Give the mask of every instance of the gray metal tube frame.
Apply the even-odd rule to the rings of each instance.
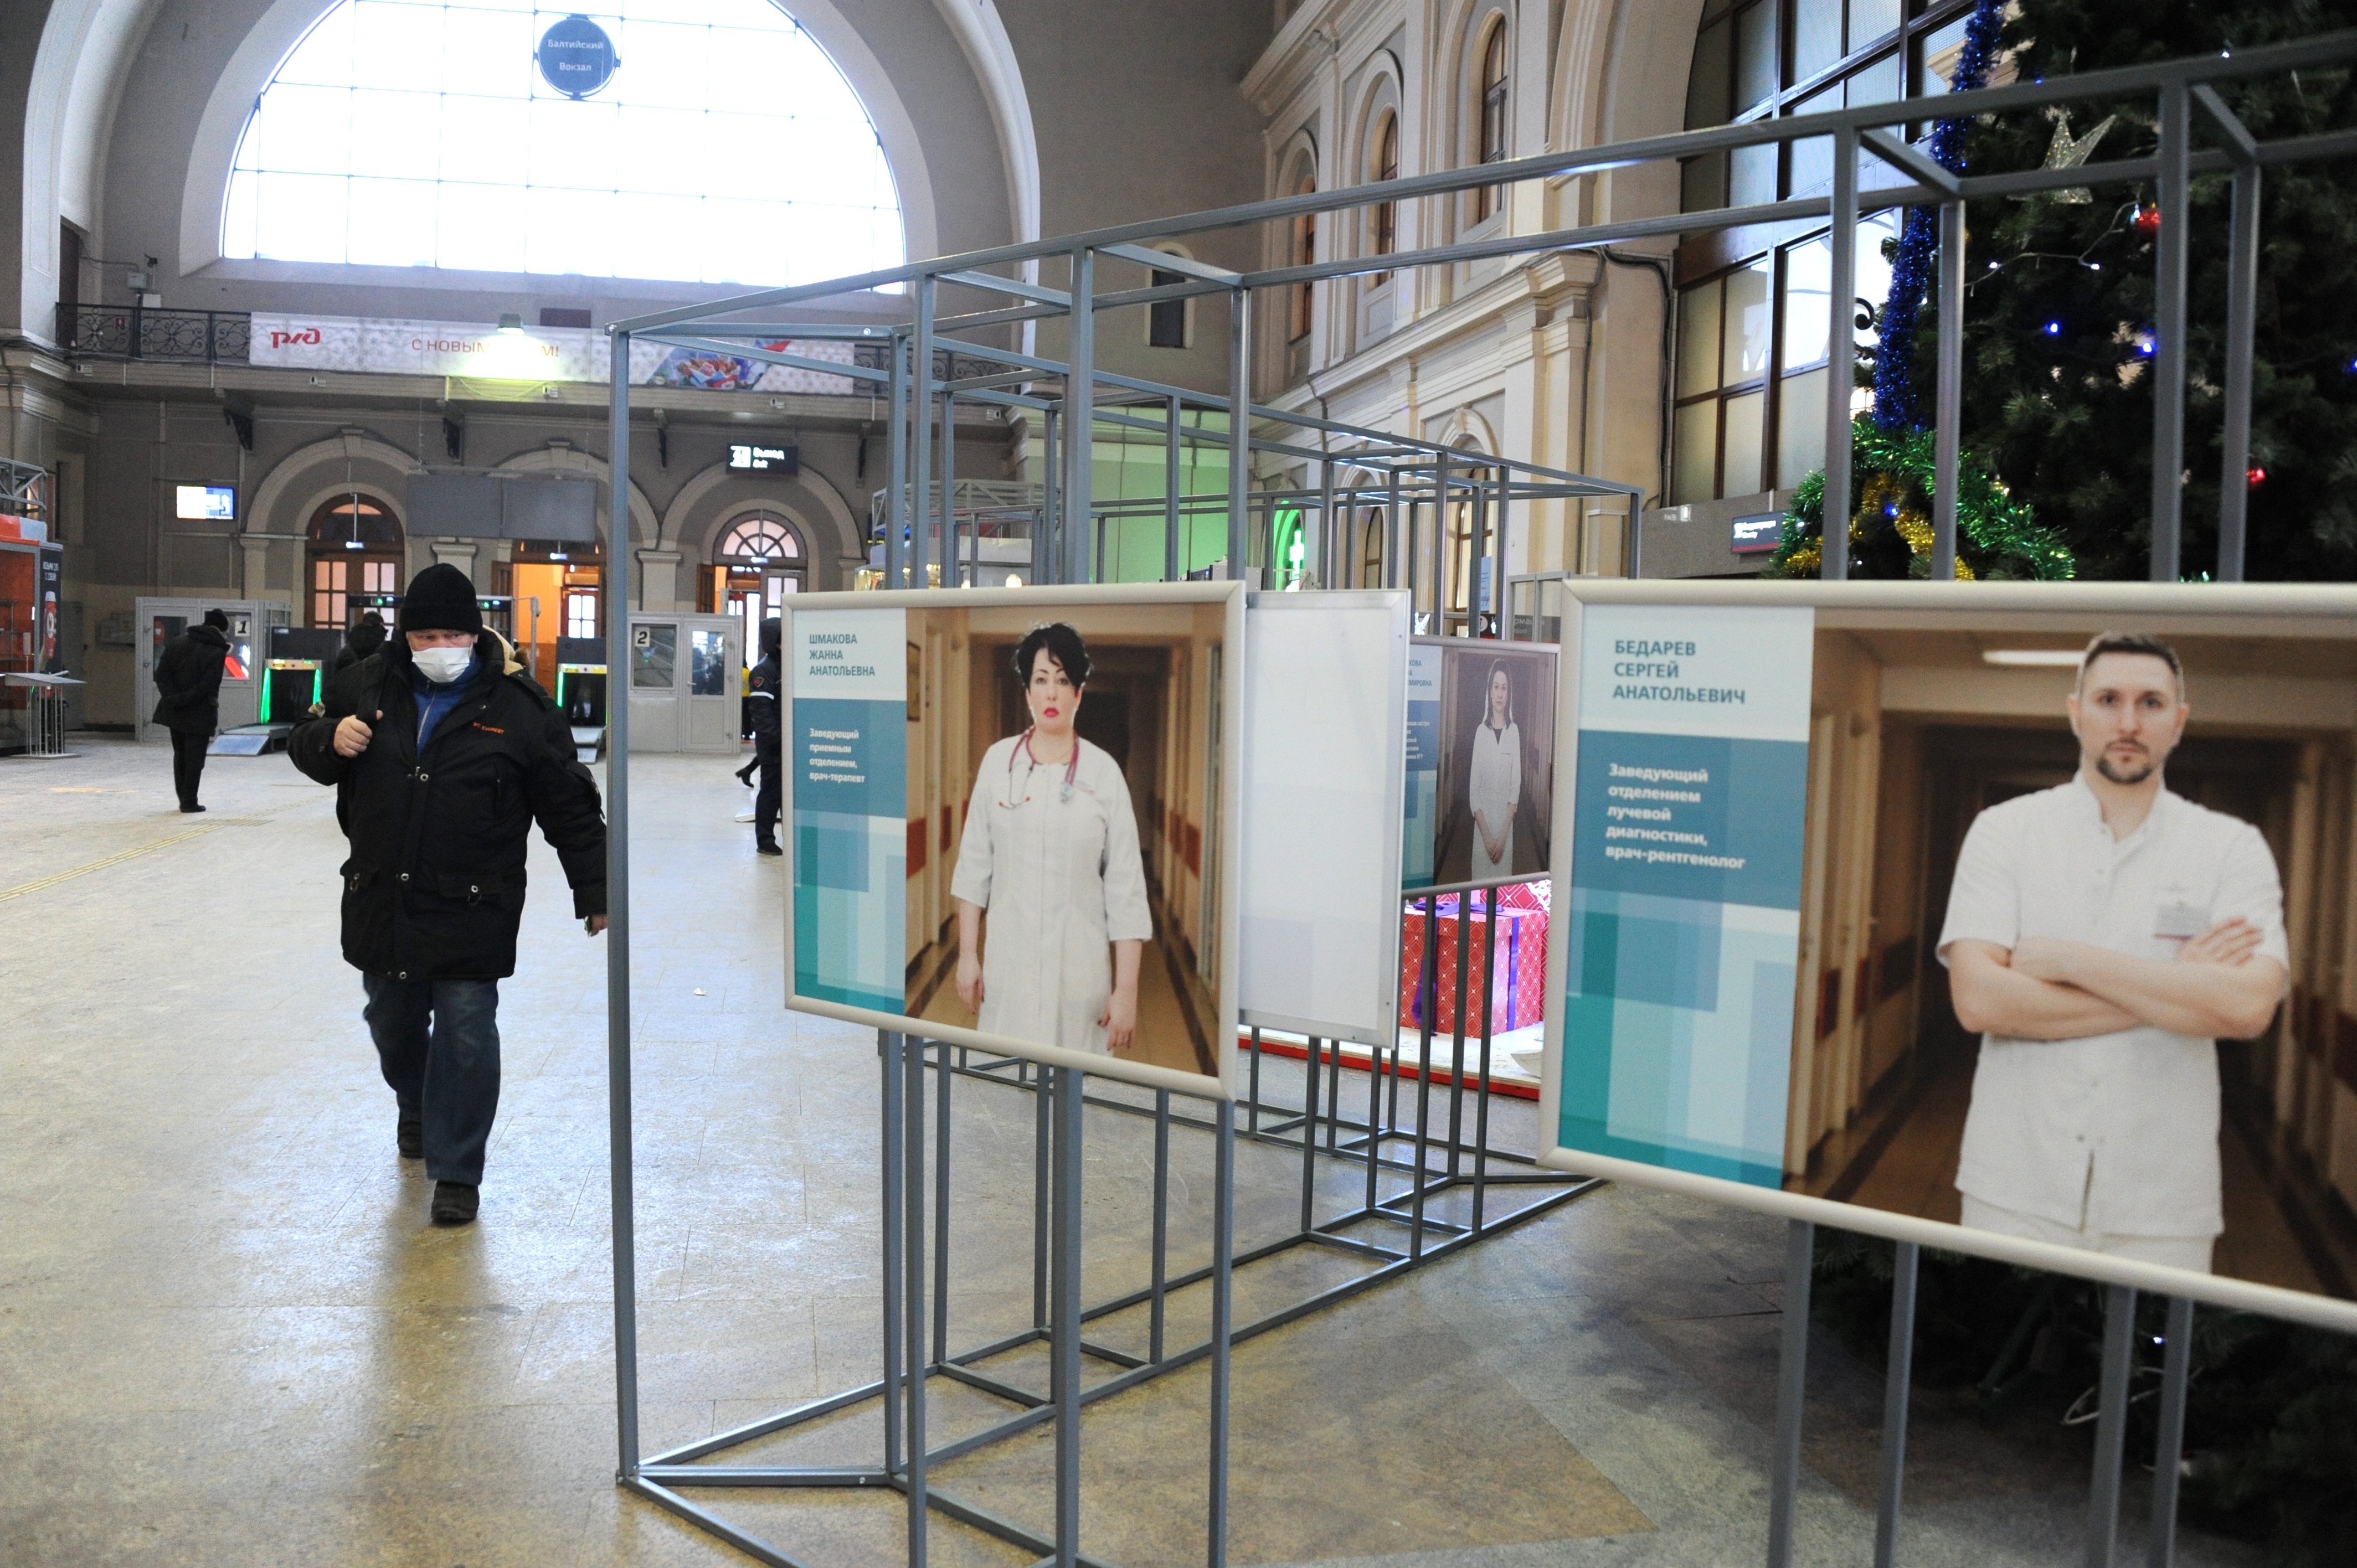
[[[1920,1260],[1920,1244],[1901,1241],[1895,1248],[1879,1472],[1875,1559],[1876,1568],[1895,1568],[1901,1507]]]
[[[1792,1568],[1803,1421],[1814,1228],[1811,1221],[1788,1220],[1782,1296],[1776,1423],[1770,1467],[1770,1512],[1766,1558],[1770,1568]]]
[[[2118,1510],[2133,1359],[2133,1334],[2136,1293],[2133,1286],[2104,1286],[2104,1318],[2098,1412],[2084,1557],[2086,1568],[2113,1568],[2116,1554]]]
[[[611,414],[609,467],[609,527],[606,582],[608,625],[607,932],[607,960],[609,1167],[618,1412],[618,1477],[628,1482],[640,1468],[632,1122],[631,1002],[629,834],[630,568],[631,556],[629,464],[630,333],[618,331],[609,336]]]
[[[1953,200],[1941,207],[1937,281],[1938,310],[1938,351],[1935,409],[1934,542],[1931,576],[1938,582],[1956,579],[1959,473],[1966,238],[1964,204]]]
[[[2188,212],[2190,101],[2186,82],[2168,83],[2161,89],[2158,190],[2160,227],[2156,241],[2154,381],[2155,420],[2152,455],[2150,577],[2155,582],[2176,582],[2180,575],[2183,492],[2184,397],[2187,377],[2187,269],[2190,216]]]

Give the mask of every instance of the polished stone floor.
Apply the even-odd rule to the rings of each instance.
[[[201,818],[172,812],[167,750],[86,736],[70,761],[0,760],[0,1564],[721,1564],[747,1559],[615,1487],[602,943],[571,920],[553,854],[536,844],[520,975],[502,989],[506,1089],[477,1227],[445,1232],[425,1224],[426,1183],[393,1155],[392,1114],[335,942],[339,841],[329,799],[277,758],[213,759]],[[1606,1187],[1485,1243],[1242,1346],[1235,1354],[1232,1563],[1749,1564],[1761,1561],[1781,1228],[1696,1201]],[[633,768],[640,1374],[647,1448],[684,1442],[876,1376],[878,1361],[877,1065],[871,1034],[780,1010],[779,864],[754,858],[726,758],[641,757]],[[1976,1564],[2077,1562],[2085,1483],[2077,1434],[1994,1434],[1924,1401],[1912,1430],[1904,1562]],[[1206,1379],[1197,1368],[1092,1407],[1083,1425],[1085,1548],[1135,1568],[1202,1562]],[[953,1095],[952,1340],[973,1346],[1030,1321],[1031,1101],[1022,1090],[958,1079]],[[1879,1378],[1819,1336],[1813,1355],[1800,1562],[1861,1564],[1870,1557]],[[1086,1286],[1096,1299],[1144,1282],[1151,1124],[1108,1108],[1089,1113]],[[903,1526],[890,1494],[736,1492],[698,1498],[818,1568],[898,1562]],[[1038,1529],[1050,1520],[1044,1432],[942,1466],[939,1484]],[[1288,1233],[1297,1218],[1299,1156],[1247,1143],[1239,1154],[1239,1229],[1246,1245]],[[1361,1273],[1351,1257],[1294,1249],[1238,1276],[1240,1321]],[[1182,1129],[1173,1143],[1173,1266],[1208,1257],[1209,1142]],[[873,1456],[872,1407],[742,1452],[812,1463]],[[935,1563],[1017,1563],[1024,1555],[937,1520]],[[942,1388],[932,1412],[937,1441],[1005,1413],[987,1395]],[[1170,1343],[1200,1339],[1206,1308],[1200,1290],[1173,1299]],[[991,1366],[1008,1383],[1044,1386],[1041,1359],[1025,1350]],[[1142,1312],[1092,1329],[1117,1349],[1143,1346]],[[1350,1200],[1358,1170],[1319,1175],[1321,1215]],[[1528,1145],[1531,1108],[1499,1105],[1501,1140]],[[2181,1563],[2242,1563],[2245,1552],[2192,1537]],[[1271,1098],[1297,1097],[1298,1067],[1270,1061]],[[2142,1484],[2132,1477],[2126,1539],[2137,1556]]]

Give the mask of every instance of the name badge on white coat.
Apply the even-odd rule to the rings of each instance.
[[[2164,939],[2189,940],[2201,935],[2209,927],[2208,910],[2202,906],[2180,899],[2166,898],[2158,906],[2154,936]]]

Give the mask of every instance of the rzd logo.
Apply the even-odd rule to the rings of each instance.
[[[270,347],[274,349],[289,345],[318,345],[323,341],[319,328],[313,327],[295,331],[271,330],[270,335]]]

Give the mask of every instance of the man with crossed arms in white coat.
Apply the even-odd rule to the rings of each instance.
[[[2166,790],[2162,769],[2190,715],[2176,652],[2151,636],[2106,632],[2088,645],[2067,710],[2082,751],[2080,772],[2068,784],[2000,803],[1978,814],[1962,847],[1940,947],[1959,1022],[1983,1036],[1957,1178],[1965,1227],[2206,1273],[2222,1223],[2216,1037],[2251,1037],[2266,1028],[2285,989],[2289,963],[2277,867],[2257,829]]]

